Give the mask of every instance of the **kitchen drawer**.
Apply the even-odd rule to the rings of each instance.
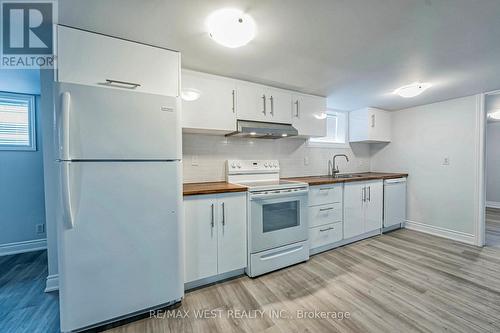
[[[323,205],[317,206],[309,207],[309,227],[314,227],[329,224],[336,222],[342,222],[342,203],[334,203],[332,204]]]
[[[310,187],[309,194],[309,206],[313,206],[326,204],[337,203],[342,203],[342,184],[332,184],[326,185],[314,186]]]
[[[334,223],[326,225],[315,227],[309,229],[309,233],[310,249],[312,249],[331,244],[343,240],[343,229],[342,222],[337,222],[339,223]]]

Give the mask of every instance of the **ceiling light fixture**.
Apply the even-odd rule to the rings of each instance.
[[[183,89],[181,92],[181,98],[185,101],[194,101],[200,98],[201,92],[195,89]]]
[[[401,87],[395,90],[394,93],[404,98],[410,98],[415,97],[419,95],[432,86],[433,85],[429,83],[425,83],[415,82],[414,83],[407,85]]]
[[[500,120],[500,110],[495,111],[490,113],[488,113],[488,118],[491,119],[496,120]]]
[[[256,35],[256,26],[255,22],[251,16],[237,9],[225,8],[226,9],[221,9],[214,12],[208,17],[206,22],[208,29],[209,36],[218,43],[229,48],[237,48],[245,45],[251,41]]]
[[[323,112],[319,114],[315,114],[314,117],[319,120],[322,120],[327,118],[327,114],[324,112]]]

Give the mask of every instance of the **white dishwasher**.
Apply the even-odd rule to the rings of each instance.
[[[395,179],[389,179],[384,181],[384,207],[383,228],[383,232],[391,231],[402,227],[406,219],[406,178],[399,178]]]

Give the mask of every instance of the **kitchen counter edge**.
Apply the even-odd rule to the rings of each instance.
[[[359,181],[380,180],[393,179],[400,178],[404,178],[408,177],[408,173],[391,173],[371,172],[366,173],[352,173],[359,176],[351,178],[334,178],[326,176],[314,176],[292,177],[284,178],[284,180],[293,181],[299,181],[307,183],[311,186],[331,184],[340,183],[355,182]]]
[[[211,194],[230,193],[245,192],[247,191],[247,187],[226,182],[220,181],[218,182],[209,182],[187,183],[183,183],[183,196],[185,196]]]

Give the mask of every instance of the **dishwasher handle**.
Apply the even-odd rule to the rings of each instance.
[[[386,184],[391,184],[404,183],[408,180],[405,178],[399,178],[395,179],[388,179],[383,182]]]

